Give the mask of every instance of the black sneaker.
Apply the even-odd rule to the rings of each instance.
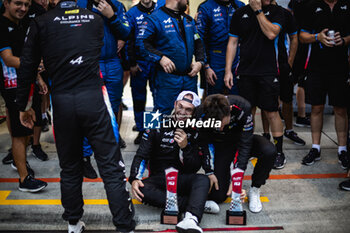
[[[35,177],[35,175],[34,171],[30,166],[28,162],[26,160],[26,164],[28,175],[29,175],[33,177]],[[17,171],[17,168],[15,163],[14,160],[11,164],[11,167],[15,170]]]
[[[269,142],[271,138],[271,137],[270,133],[263,133],[262,136],[265,137]]]
[[[303,164],[309,166],[313,164],[314,164],[315,161],[319,161],[321,159],[320,154],[320,153],[317,149],[313,148],[312,148],[307,155],[303,158],[302,163]]]
[[[341,166],[344,170],[348,169],[349,165],[349,157],[348,152],[344,151],[341,151],[340,155],[338,152],[338,159],[340,160],[338,160],[341,165]]]
[[[5,164],[11,164],[13,161],[12,149],[10,149],[9,148],[8,153],[2,160],[2,163]]]
[[[345,180],[347,181],[344,181],[339,184],[339,188],[347,191],[350,191],[350,180]]]
[[[135,145],[136,143],[136,145],[141,143],[143,132],[139,132],[137,137],[135,138],[134,143]]]
[[[286,137],[294,142],[294,144],[303,146],[305,145],[305,141],[299,137],[298,136],[296,132],[295,131],[291,131],[287,132],[285,129],[284,136]]]
[[[44,132],[48,132],[49,130],[49,122],[47,118],[43,119],[43,121],[41,131]]]
[[[284,153],[278,153],[275,160],[273,168],[276,169],[280,169],[284,168],[284,167],[286,163],[286,159]]]
[[[300,127],[311,127],[310,120],[309,118],[305,117],[297,117],[296,122],[294,124],[295,126]]]
[[[38,145],[32,145],[32,155],[38,159],[42,161],[44,161],[48,160],[48,156],[42,149],[40,144]]]
[[[138,131],[137,128],[137,126],[135,124],[132,128],[132,131]]]
[[[47,186],[47,183],[43,181],[36,179],[30,175],[28,175],[21,184],[20,180],[19,183],[19,190],[23,192],[37,192],[43,189]]]
[[[83,160],[83,176],[90,179],[96,179],[98,177],[96,172],[93,167],[91,163],[90,157],[84,157]]]
[[[119,140],[120,148],[126,148],[126,144],[124,140],[122,139],[120,135],[119,136]]]

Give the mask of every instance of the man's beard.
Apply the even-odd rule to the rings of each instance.
[[[187,5],[185,4],[182,5],[179,1],[178,6],[178,10],[181,12],[185,12],[187,8]]]

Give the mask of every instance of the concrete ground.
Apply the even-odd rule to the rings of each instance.
[[[310,128],[294,128],[307,143],[306,146],[297,146],[287,139],[284,140],[284,151],[288,160],[285,168],[277,171],[273,170],[267,184],[260,189],[263,202],[263,212],[256,214],[250,213],[247,202],[243,206],[247,213],[247,226],[241,227],[225,225],[225,212],[229,207],[228,203],[220,204],[221,212],[217,215],[204,214],[201,225],[206,231],[217,232],[249,231],[258,232],[350,232],[350,193],[338,189],[338,184],[345,179],[345,171],[340,168],[337,157],[336,135],[333,128],[334,122],[333,116],[327,115],[325,119],[324,132],[322,136],[322,160],[309,168],[300,164],[301,159],[306,155],[311,145]],[[28,161],[36,173],[36,177],[45,179],[49,184],[47,188],[40,193],[32,194],[18,191],[18,174],[8,165],[0,164],[0,232],[17,232],[25,230],[29,232],[66,232],[67,224],[61,218],[63,210],[60,204],[59,171],[57,155],[51,131],[42,134],[41,142],[44,150],[49,154],[49,161],[42,162],[34,158],[28,149]],[[101,179],[85,181],[83,186],[85,203],[83,220],[87,225],[87,230],[94,232],[107,232],[114,229]],[[124,111],[121,133],[127,143],[127,148],[122,150],[128,174],[133,157],[138,147],[132,143],[137,134],[130,129],[134,125],[130,87],[125,87],[124,101],[129,107],[129,111]],[[136,212],[137,230],[141,232],[152,231],[174,232],[174,226],[160,224],[160,209],[135,203]],[[10,145],[10,141],[5,122],[0,127],[0,159],[5,156]],[[251,182],[249,177],[252,173],[254,160],[248,166],[244,188],[248,190]],[[257,132],[261,132],[260,116],[258,114],[256,128]],[[147,108],[151,108],[151,98],[149,97]],[[92,164],[96,167],[95,160]]]

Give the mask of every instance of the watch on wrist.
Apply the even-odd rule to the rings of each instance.
[[[255,15],[258,15],[264,11],[261,9],[255,11]]]

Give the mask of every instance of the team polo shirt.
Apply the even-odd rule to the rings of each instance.
[[[263,33],[261,29],[255,13],[249,5],[237,9],[237,10],[232,17],[229,36],[234,37],[238,37],[240,42],[240,59],[237,71],[237,75],[260,76],[278,75],[278,67],[277,60],[278,50],[277,46],[278,42],[278,36],[273,40],[269,40]],[[263,6],[262,9],[267,19],[272,23],[277,25],[282,28],[284,24],[284,17],[282,9],[278,6],[274,5]]]
[[[327,28],[336,32],[340,32],[342,37],[348,36],[350,33],[350,1],[346,0],[338,0],[332,11],[327,3],[322,0],[318,0],[314,1],[311,1],[307,4],[305,12],[305,19],[300,30],[313,34],[318,33]],[[312,46],[310,60],[307,66],[308,70],[313,72],[339,73],[347,73],[348,69],[348,57],[347,53],[348,49],[346,46],[327,47],[319,42],[312,43]]]
[[[290,46],[289,41],[287,37],[292,35],[296,35],[297,33],[297,28],[295,20],[291,12],[286,9],[282,7],[281,6],[282,12],[283,10],[285,21],[284,19],[284,24],[280,33],[278,44],[278,59],[279,65],[288,63],[288,61]]]
[[[13,56],[20,57],[24,42],[26,31],[25,27],[20,23],[18,25],[2,15],[0,15],[0,52],[6,49],[11,49]],[[3,73],[2,73],[4,84],[4,89],[11,89],[17,87],[17,78],[16,69],[12,67],[7,67],[1,58],[2,69]]]

